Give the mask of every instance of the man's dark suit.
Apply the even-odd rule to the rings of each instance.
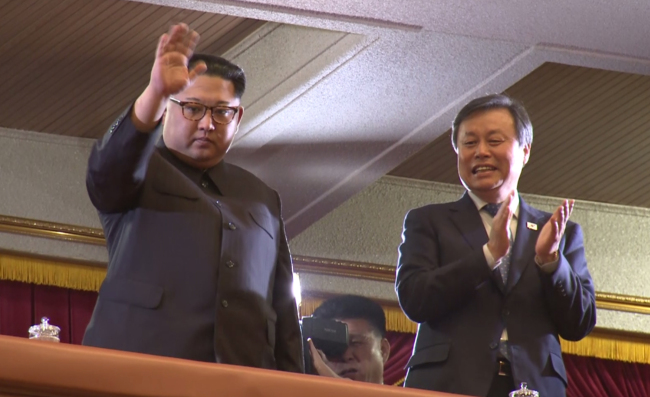
[[[406,216],[397,272],[396,287],[400,305],[408,317],[419,324],[413,355],[409,362],[405,386],[470,395],[486,396],[497,369],[498,343],[503,330],[507,327],[513,376],[518,389],[519,382],[528,382],[529,388],[539,391],[541,396],[564,396],[567,383],[559,339],[578,340],[586,336],[596,324],[595,292],[586,262],[581,227],[569,221],[559,249],[559,266],[553,274],[544,273],[534,261],[536,238],[551,215],[529,206],[521,199],[516,236],[507,284],[503,286],[498,270],[490,271],[482,247],[489,239],[475,204],[466,193],[458,202],[430,205],[412,210]],[[537,225],[538,231],[527,226],[529,222]]]
[[[99,212],[106,236],[109,254],[108,271],[83,342],[87,345],[189,359],[299,372],[303,370],[301,339],[296,303],[292,293],[292,266],[280,210],[279,195],[254,176],[241,168],[223,162],[205,172],[203,182],[189,178],[187,169],[159,142],[160,132],[145,134],[135,131],[128,110],[113,125],[105,137],[96,144],[89,160],[87,187],[91,200]],[[200,186],[208,181],[216,186],[217,198],[206,194]]]

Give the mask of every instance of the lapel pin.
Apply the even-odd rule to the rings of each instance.
[[[531,222],[527,222],[526,227],[527,225],[527,228],[531,230],[536,230],[534,231],[538,230],[538,228],[537,224]]]

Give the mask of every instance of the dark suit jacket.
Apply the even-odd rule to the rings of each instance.
[[[406,216],[397,272],[396,289],[401,307],[408,317],[419,324],[413,355],[409,362],[405,386],[467,395],[486,396],[496,371],[498,342],[505,326],[508,332],[512,370],[515,383],[526,382],[542,396],[564,396],[567,382],[559,338],[577,341],[590,333],[596,322],[595,294],[592,280],[587,268],[581,227],[570,221],[560,246],[559,266],[553,274],[544,273],[534,262],[536,237],[551,215],[529,206],[521,199],[516,236],[507,285],[503,285],[497,270],[491,271],[487,264],[482,248],[488,237],[476,206],[466,193],[461,200],[451,203],[430,205],[412,210]],[[527,222],[538,224],[538,231],[527,228]]]
[[[164,156],[156,145],[161,133],[144,134],[137,132],[131,122],[129,110],[118,119],[103,139],[95,145],[89,160],[87,187],[92,202],[98,210],[106,236],[109,254],[108,271],[83,342],[87,345],[189,359],[299,372],[303,371],[302,346],[296,303],[292,291],[293,271],[277,193],[247,171],[223,162],[205,172],[221,194],[218,200],[208,195]]]

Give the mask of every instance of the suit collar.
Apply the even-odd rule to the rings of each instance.
[[[488,204],[487,202],[483,200],[471,191],[466,191],[466,193],[471,199],[479,211],[483,209],[484,206]],[[520,203],[520,199],[519,195],[516,191],[513,199],[515,207],[515,211],[514,215],[515,219],[519,218]]]
[[[181,160],[170,151],[166,146],[161,136],[156,145],[161,155],[176,168],[195,184],[199,185],[204,177],[208,177],[215,185],[221,195],[227,196],[230,191],[230,183],[228,183],[227,172],[228,165],[223,160],[216,165],[208,169],[199,169],[191,166]]]
[[[450,213],[451,219],[460,232],[463,237],[472,248],[476,250],[482,250],[482,246],[487,243],[488,237],[480,215],[471,197],[465,192],[461,199],[453,203],[450,208]]]
[[[232,178],[229,178],[230,173],[229,170],[230,166],[223,160],[218,163],[218,164],[206,171],[208,177],[210,178],[222,195],[227,196],[232,195],[234,190],[234,186],[231,182]]]

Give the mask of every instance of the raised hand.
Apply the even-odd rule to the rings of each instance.
[[[554,212],[549,220],[542,229],[537,240],[535,250],[537,258],[543,263],[551,262],[557,258],[557,253],[560,243],[565,231],[566,225],[573,210],[575,200],[564,200],[562,204]]]
[[[515,209],[513,208],[513,200],[515,192],[509,194],[505,201],[503,202],[493,220],[488,243],[488,248],[496,261],[498,261],[506,255],[510,247],[510,225]]]
[[[150,85],[154,92],[162,97],[166,98],[181,91],[189,85],[197,75],[203,73],[206,69],[206,65],[202,62],[196,65],[192,70],[188,70],[187,64],[193,53],[199,40],[199,34],[195,31],[191,30],[186,24],[182,23],[170,28],[169,32],[162,35],[159,40],[154,63],[151,74]]]
[[[145,133],[152,132],[158,124],[163,115],[166,103],[169,97],[183,90],[200,74],[206,71],[206,64],[201,62],[194,66],[192,70],[188,70],[188,63],[199,40],[199,34],[191,29],[185,24],[181,23],[170,28],[169,32],[162,35],[159,40],[154,63],[152,70],[149,84],[138,98],[135,103],[131,118],[137,130]]]

